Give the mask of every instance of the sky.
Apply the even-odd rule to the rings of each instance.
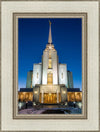
[[[22,88],[26,88],[27,72],[31,70],[33,70],[33,64],[36,63],[40,63],[42,59],[43,51],[46,47],[47,42],[48,44],[49,26],[49,19],[51,22],[52,40],[55,48],[57,51],[57,52],[59,59],[59,63],[67,64],[67,70],[70,70],[73,74],[73,78],[74,88],[82,88],[82,19],[80,18],[35,18],[19,18],[18,21],[18,89]]]

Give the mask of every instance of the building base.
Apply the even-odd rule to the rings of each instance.
[[[33,103],[34,101],[37,105],[37,103],[46,104],[57,104],[67,102],[67,87],[66,89],[65,85],[36,85],[33,89]]]

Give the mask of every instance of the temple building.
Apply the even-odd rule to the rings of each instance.
[[[68,83],[68,88],[73,88],[74,87],[73,84],[73,79],[72,72],[68,71],[67,71]]]
[[[33,71],[32,70],[27,73],[27,77],[26,88],[32,88],[32,81],[33,75]]]
[[[59,59],[57,53],[57,52],[52,42],[51,26],[51,22],[49,22],[49,33],[48,42],[45,49],[44,49],[42,57],[42,62],[37,64],[33,64],[33,71],[29,71],[27,75],[27,77],[26,88],[21,88],[19,92],[18,97],[21,101],[25,100],[29,101],[33,101],[36,104],[40,103],[45,104],[52,104],[67,103],[68,101],[72,101],[72,102],[77,100],[80,101],[82,100],[82,93],[79,88],[73,88],[73,81],[72,72],[68,71],[67,70],[67,64],[63,64],[59,63]],[[71,94],[72,92],[72,96]]]

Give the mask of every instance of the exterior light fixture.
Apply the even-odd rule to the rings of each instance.
[[[82,107],[82,103],[80,102],[79,101],[78,105],[81,110]]]
[[[34,107],[36,104],[34,101],[33,103]]]
[[[18,105],[19,109],[21,109],[23,105],[21,101]]]
[[[34,94],[37,94],[39,92],[35,91],[34,90]]]
[[[69,103],[65,102],[65,106],[69,105],[67,104]]]
[[[67,93],[65,92],[67,91],[63,91],[63,94]]]

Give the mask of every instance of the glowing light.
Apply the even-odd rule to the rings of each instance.
[[[66,107],[67,106],[67,102],[65,102]]]
[[[33,105],[36,105],[35,101],[34,103],[33,101]]]
[[[63,91],[63,94],[67,93],[65,92],[67,91]]]
[[[22,103],[20,102],[18,105],[20,110],[22,107]]]
[[[34,94],[37,94],[38,92],[39,91],[34,91]]]
[[[81,107],[82,109],[82,103],[80,101],[78,105],[80,109]]]

